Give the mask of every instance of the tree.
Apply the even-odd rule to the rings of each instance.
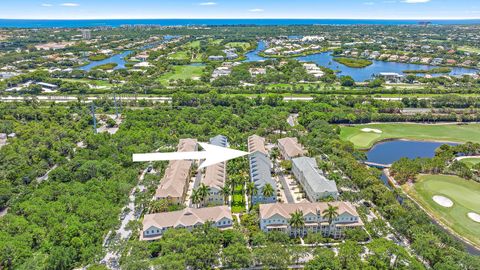
[[[247,183],[246,190],[247,196],[249,196],[250,200],[249,205],[251,206],[253,200],[253,196],[255,196],[256,195],[258,191],[255,185],[256,184],[252,182],[248,182],[250,183]]]
[[[192,246],[188,248],[185,254],[186,261],[186,265],[194,269],[212,269],[213,267],[218,261],[219,254],[218,253],[218,248],[214,244],[206,243],[204,244],[200,244]]]
[[[328,205],[327,209],[326,209],[321,213],[327,218],[329,225],[331,225],[333,221],[338,215],[338,207],[336,206],[330,205],[332,204],[326,204]]]
[[[229,205],[228,198],[230,194],[231,191],[228,185],[226,185],[220,189],[220,194],[223,195],[224,201],[226,205]]]
[[[275,190],[274,189],[271,185],[271,184],[268,183],[264,186],[263,191],[263,196],[266,197],[271,197],[275,194]]]
[[[163,199],[159,200],[154,200],[150,202],[150,208],[149,212],[152,213],[157,213],[166,212],[168,209],[169,204],[167,200],[166,199]]]
[[[353,241],[347,240],[339,246],[339,252],[338,257],[342,267],[342,269],[361,269],[362,262],[361,261],[360,255],[362,251],[362,247]]]
[[[225,267],[230,268],[236,269],[243,268],[247,268],[252,265],[253,258],[252,254],[249,248],[245,245],[241,243],[235,243],[223,249],[222,254],[222,263]]]
[[[290,257],[285,247],[284,246],[272,243],[270,243],[263,247],[254,249],[254,256],[256,263],[262,265],[264,269],[287,269],[290,262]]]
[[[296,239],[297,235],[298,229],[303,227],[304,225],[304,221],[303,212],[299,210],[296,210],[293,214],[292,212],[289,222],[290,226],[294,231],[294,236]]]
[[[194,189],[192,192],[191,196],[191,200],[193,205],[198,208],[199,203],[203,200],[202,199],[200,196],[199,191],[198,189]]]
[[[339,78],[341,79],[340,80],[341,86],[343,86],[350,87],[355,85],[355,83],[354,79],[350,76],[343,76]]]
[[[338,270],[342,269],[340,263],[339,259],[336,257],[334,252],[328,248],[320,247],[315,250],[313,260],[311,260],[305,265],[305,269],[308,270]]]
[[[198,194],[202,201],[204,207],[206,204],[206,199],[208,198],[209,194],[210,188],[203,183],[201,183],[201,184],[198,188]]]

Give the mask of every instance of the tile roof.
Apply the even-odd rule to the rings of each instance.
[[[225,162],[219,163],[209,166],[205,170],[205,176],[203,177],[201,182],[210,187],[215,187],[219,189],[223,187],[225,183],[226,175],[226,164]],[[228,147],[228,140],[224,135],[218,135],[210,139],[210,144],[223,147]]]
[[[286,137],[288,138],[283,138],[278,140],[278,144],[283,148],[289,157],[293,157],[300,156],[304,155],[306,152],[298,142],[298,139],[294,137]]]
[[[355,207],[349,202],[336,202],[300,203],[294,203],[288,204],[284,203],[266,204],[261,204],[259,210],[261,219],[267,219],[277,214],[285,218],[289,218],[291,214],[298,210],[302,211],[304,215],[311,214],[309,213],[316,214],[318,210],[321,213],[328,208],[328,204],[338,207],[338,216],[346,212],[354,216],[359,216],[357,212]]]
[[[155,193],[155,197],[160,198],[165,198],[170,197],[175,198],[179,198],[183,196],[183,193],[187,184],[190,173],[190,169],[193,162],[188,160],[174,160],[169,162],[169,164],[161,181]],[[194,151],[197,147],[197,140],[193,139],[181,139],[176,149],[180,152]]]
[[[153,226],[158,228],[162,228],[182,226],[184,227],[191,226],[198,224],[202,224],[208,221],[218,222],[220,220],[224,218],[232,219],[231,211],[228,206],[216,206],[218,207],[194,208],[186,208],[179,211],[150,214],[145,215],[143,222],[143,229],[144,231],[148,229]]]
[[[248,150],[250,153],[259,152],[263,153],[263,154],[267,155],[268,153],[265,147],[265,138],[261,137],[257,135],[253,135],[249,137],[248,138]]]

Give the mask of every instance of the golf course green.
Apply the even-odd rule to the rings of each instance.
[[[438,125],[430,124],[391,123],[393,124],[374,124],[347,126],[342,126],[340,135],[341,139],[352,142],[357,149],[369,149],[376,143],[383,140],[394,139],[404,139],[430,141],[453,142],[463,143],[468,141],[480,143],[480,124],[471,124],[467,125],[461,124],[440,124]]]
[[[443,175],[420,175],[416,183],[411,186],[407,184],[403,186],[404,190],[410,195],[437,219],[463,237],[480,246],[480,223],[474,221],[468,217],[468,213],[475,213],[480,214],[480,183],[470,180],[463,179],[457,176]],[[453,207],[446,207],[442,206],[433,200],[433,196],[442,196],[450,199],[453,203]]]

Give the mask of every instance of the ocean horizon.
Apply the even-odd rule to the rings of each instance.
[[[384,19],[87,19],[71,20],[27,19],[0,19],[0,28],[54,28],[109,27],[120,27],[126,25],[141,25],[164,26],[199,26],[204,25],[208,26],[229,25],[256,25],[260,26],[289,25],[414,25],[423,22],[429,22],[436,25],[451,25],[480,24],[480,19],[436,20],[418,20],[404,19],[406,20],[394,19],[390,20]]]

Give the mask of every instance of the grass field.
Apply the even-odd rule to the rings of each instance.
[[[237,185],[235,189],[232,198],[232,212],[235,213],[241,213],[245,211],[245,201],[244,197],[242,193],[242,189],[241,185]]]
[[[160,82],[166,84],[171,80],[184,79],[182,80],[188,79],[192,79],[195,77],[200,77],[202,74],[205,67],[201,66],[182,65],[184,66],[175,66],[173,67],[174,71],[167,73],[163,75],[159,78]]]
[[[463,179],[456,176],[438,175],[421,175],[416,183],[409,190],[407,186],[403,187],[410,195],[434,216],[460,235],[479,245],[480,245],[480,223],[475,222],[466,215],[470,212],[480,213],[480,183],[470,180]],[[449,208],[443,207],[434,202],[432,197],[436,195],[445,196],[453,201],[454,205]]]
[[[168,56],[168,58],[178,60],[189,60],[190,58],[190,57],[187,53],[186,51],[178,51]]]
[[[458,50],[466,52],[475,53],[480,53],[480,48],[468,46],[462,46],[458,48]]]
[[[464,158],[466,159],[462,159],[461,162],[465,163],[468,167],[472,168],[475,165],[479,163],[480,163],[480,158]]]
[[[423,140],[434,141],[457,142],[462,143],[470,141],[480,143],[480,124],[460,125],[453,124],[449,125],[415,124],[394,123],[390,124],[375,124],[348,126],[342,126],[340,137],[344,140],[352,141],[356,148],[363,149],[371,148],[377,142],[388,139],[400,139]],[[382,134],[362,132],[364,128],[378,129],[382,131]]]
[[[246,42],[230,42],[225,45],[228,47],[233,47],[231,48],[240,47],[244,49],[242,50],[246,50],[250,49],[250,43]]]

